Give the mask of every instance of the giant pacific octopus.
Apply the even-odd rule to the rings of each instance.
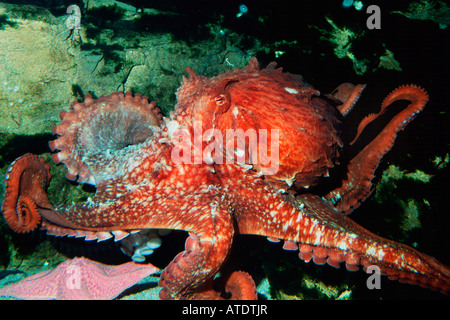
[[[69,112],[63,111],[60,116],[62,120],[53,130],[58,139],[50,142],[54,161],[66,165],[69,179],[96,185],[96,194],[83,203],[53,206],[45,193],[50,179],[49,166],[39,156],[27,154],[15,160],[7,171],[3,216],[15,232],[24,233],[40,227],[52,235],[82,236],[100,241],[113,237],[119,240],[140,230],[178,229],[188,231],[184,249],[167,266],[160,276],[160,299],[216,299],[226,297],[241,299],[256,299],[255,285],[250,275],[241,271],[234,271],[223,281],[224,292],[213,290],[212,280],[229,256],[235,234],[262,235],[273,241],[284,241],[284,249],[297,250],[301,260],[339,267],[343,262],[349,271],[376,265],[382,274],[395,279],[448,293],[450,288],[450,269],[433,258],[410,247],[375,235],[348,218],[347,214],[359,206],[372,192],[372,181],[381,158],[390,150],[398,133],[423,109],[429,98],[425,90],[415,85],[404,85],[391,92],[381,104],[381,111],[365,118],[358,127],[357,138],[366,125],[383,113],[396,100],[408,100],[409,104],[391,119],[384,129],[350,161],[339,163],[344,147],[341,130],[343,120],[358,99],[364,85],[341,84],[332,94],[324,94],[307,84],[300,75],[285,73],[273,63],[262,69],[253,57],[247,67],[227,72],[212,78],[197,75],[190,67],[177,92],[177,103],[169,118],[163,118],[154,103],[139,95],[116,93],[95,99],[86,94],[84,102],[74,102]],[[333,178],[333,167],[344,166],[346,175],[342,182],[321,195],[309,191]],[[251,145],[252,139],[258,140],[258,149]]]

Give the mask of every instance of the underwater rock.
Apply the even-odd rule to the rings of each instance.
[[[0,4],[0,14],[8,14],[14,26],[5,26],[0,32],[0,56],[2,56],[2,66],[0,70],[0,103],[8,107],[0,109],[0,132],[5,132],[24,135],[40,133],[44,130],[49,131],[53,122],[58,120],[58,111],[62,105],[69,103],[71,99],[70,88],[70,81],[74,76],[76,71],[74,58],[68,51],[70,43],[64,41],[64,28],[63,19],[54,17],[47,10],[42,10],[37,13],[30,14],[27,5],[23,7],[5,4]],[[27,18],[22,18],[22,13]]]
[[[219,37],[188,44],[185,40],[175,40],[170,32],[162,33],[152,33],[152,25],[147,26],[148,31],[136,30],[137,26],[145,25],[148,9],[142,15],[136,14],[136,10],[131,14],[131,6],[119,7],[115,5],[90,6],[81,17],[80,25],[81,29],[69,29],[67,20],[71,15],[54,16],[49,10],[39,7],[8,4],[1,3],[0,8],[0,16],[8,17],[0,30],[0,55],[3,60],[0,70],[0,103],[8,107],[0,109],[0,132],[21,135],[31,135],[51,133],[52,125],[59,121],[58,116],[62,109],[68,109],[75,96],[81,99],[85,93],[98,96],[117,91],[129,91],[138,92],[155,100],[165,113],[171,111],[175,102],[175,90],[179,86],[186,64],[206,75],[217,74],[248,64],[249,56],[228,44]],[[227,63],[226,59],[230,53],[235,53],[233,63]],[[108,12],[112,12],[118,20],[108,17]]]

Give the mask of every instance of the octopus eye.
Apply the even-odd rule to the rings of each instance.
[[[219,106],[223,105],[226,101],[226,99],[224,95],[220,95],[215,98],[216,104],[218,106]]]

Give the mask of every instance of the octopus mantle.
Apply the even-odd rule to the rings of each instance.
[[[50,142],[54,161],[65,164],[68,170],[67,178],[96,185],[96,195],[85,202],[54,207],[48,199],[45,191],[50,179],[49,165],[37,156],[28,153],[13,162],[7,173],[3,215],[15,232],[28,232],[36,228],[46,229],[52,235],[82,236],[100,241],[114,236],[118,241],[132,232],[144,229],[176,229],[189,231],[185,247],[164,270],[159,281],[161,299],[212,299],[224,296],[212,288],[212,279],[221,268],[231,249],[235,234],[262,235],[273,241],[283,240],[285,249],[297,251],[301,260],[339,267],[342,262],[349,270],[376,265],[381,273],[389,277],[448,293],[450,286],[450,270],[433,258],[405,245],[377,236],[355,223],[346,216],[370,195],[375,171],[381,158],[392,147],[397,133],[422,110],[428,100],[426,92],[416,85],[403,86],[393,91],[382,103],[380,113],[368,116],[360,124],[357,135],[394,101],[403,99],[411,102],[392,119],[382,132],[346,165],[347,175],[337,188],[320,195],[308,193],[308,188],[330,179],[330,170],[337,165],[344,145],[340,135],[341,125],[365,86],[342,85],[331,95],[323,94],[305,82],[301,76],[284,73],[272,63],[262,70],[254,57],[248,67],[211,78],[199,76],[187,67],[189,78],[185,78],[177,93],[178,102],[169,118],[162,118],[154,103],[139,95],[116,93],[95,100],[87,95],[84,102],[73,102],[70,112],[61,112],[61,123],[53,128],[58,139]],[[224,290],[237,299],[256,299],[255,283],[247,272],[235,271],[225,279]],[[276,141],[267,154],[258,153],[245,142],[253,138],[259,141]],[[231,128],[235,136],[225,136]]]

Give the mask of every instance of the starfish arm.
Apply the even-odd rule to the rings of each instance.
[[[62,275],[60,272],[53,270],[49,271],[44,271],[31,276],[24,279],[16,283],[0,288],[0,296],[6,296],[20,299],[29,300],[45,300],[56,299],[57,295],[57,290],[56,285],[59,281]],[[38,283],[41,285],[36,285]]]
[[[360,205],[372,192],[372,180],[375,175],[375,171],[382,158],[392,147],[398,132],[404,128],[424,107],[428,100],[428,95],[423,89],[414,85],[400,87],[395,90],[389,95],[385,99],[382,104],[380,113],[376,115],[369,115],[366,119],[361,122],[355,141],[366,125],[375,119],[384,112],[389,105],[398,100],[409,100],[411,103],[394,117],[377,137],[355,156],[350,162],[348,166],[348,176],[341,186],[327,194],[325,198],[332,200],[337,208],[345,213],[349,213]]]
[[[90,260],[86,258],[69,259],[58,265],[54,270],[41,272],[26,278],[14,284],[0,288],[0,296],[8,296],[20,299],[46,299],[69,300],[104,299],[113,299],[126,289],[132,286],[139,281],[150,274],[155,273],[158,269],[150,264],[139,264],[132,262],[128,262],[121,265],[114,266],[110,266]]]
[[[100,263],[84,258],[76,258],[70,261],[70,265],[67,266],[58,288],[58,300],[77,300],[81,299],[110,300],[115,298],[126,289],[131,287],[145,277],[159,270],[151,264],[139,264],[131,261],[117,266],[111,266]],[[72,279],[79,277],[74,283]]]

